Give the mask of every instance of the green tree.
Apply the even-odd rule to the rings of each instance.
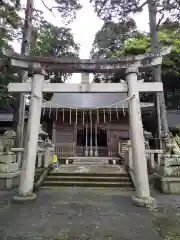
[[[82,7],[79,0],[55,0],[56,4],[56,5],[49,7],[49,3],[48,3],[43,0],[41,0],[41,1],[46,8],[53,14],[55,9],[57,10],[61,17],[63,22],[68,23],[72,21],[76,16],[77,11],[79,11]]]
[[[2,49],[6,48],[13,47],[9,45],[9,41],[11,41],[15,38],[20,25],[21,19],[19,15],[20,7],[20,2],[17,0],[7,0],[9,1],[2,0],[0,4],[1,5],[0,10],[0,57],[1,61],[0,72],[1,70],[0,79],[0,110],[3,111],[8,111],[8,110],[10,106],[14,106],[15,102],[15,99],[11,97],[7,90],[7,86],[9,82],[15,82],[19,80],[19,78],[16,73],[14,69],[8,64],[4,63],[6,62],[2,53]]]
[[[166,104],[168,108],[180,109],[180,29],[178,23],[173,23],[167,22],[161,26],[158,33],[159,42],[161,47],[172,45],[172,49],[171,53],[163,57],[162,72],[162,80],[164,84],[164,89]],[[119,51],[108,53],[108,57],[115,57],[117,58],[121,56],[128,55],[133,55],[142,54],[150,52],[150,41],[151,39],[149,35],[145,34],[143,37],[135,38],[131,38],[127,39],[124,43],[124,48]],[[118,74],[114,74],[109,81],[115,81],[113,82],[119,81],[119,79],[125,77]],[[152,94],[143,94],[143,101],[153,101]],[[140,76],[147,81],[151,81],[152,77],[152,73],[147,73]],[[106,81],[106,77],[101,80]]]
[[[142,37],[143,35],[137,31],[135,22],[131,19],[127,19],[118,23],[115,23],[111,21],[107,22],[105,22],[101,29],[96,33],[93,44],[92,49],[90,54],[92,58],[109,58],[113,57],[112,52],[115,56],[115,54],[123,51],[124,47],[124,42],[131,37]],[[97,82],[105,81],[106,82],[112,81],[116,81],[114,77],[118,75],[116,74],[95,74],[94,81]]]
[[[3,38],[7,39],[12,40],[16,37],[17,30],[20,26],[21,22],[21,19],[19,15],[19,12],[21,8],[20,3],[20,1],[16,0],[1,0],[0,5],[0,31],[1,39]]]
[[[113,0],[109,1],[105,0],[89,0],[93,5],[98,17],[105,21],[109,21],[114,20],[118,21],[126,19],[127,17],[133,13],[141,12],[146,5],[148,4],[148,0],[142,0],[144,1],[138,0]],[[157,10],[160,15],[160,21],[158,25],[170,17],[172,19],[170,20],[175,20],[175,21],[180,18],[180,4],[179,0],[157,0],[159,1],[154,1],[156,4]]]
[[[114,52],[123,49],[124,41],[134,34],[136,29],[136,25],[134,21],[135,20],[129,19],[126,21],[122,21],[119,23],[115,23],[111,21],[107,22],[105,22],[101,29],[96,33],[93,44],[91,52],[91,57],[93,57],[93,58],[97,56],[106,57],[108,56],[108,53]]]
[[[6,40],[2,40],[1,38],[0,43],[0,58],[3,59],[3,63],[4,62],[1,66],[0,83],[0,110],[3,111],[8,111],[8,110],[10,106],[14,108],[15,108],[16,102],[16,98],[12,97],[10,93],[9,93],[7,89],[7,85],[11,82],[17,82],[19,81],[19,77],[17,74],[16,70],[14,69],[7,63],[6,62],[2,53],[3,48],[7,48],[12,47],[8,45],[8,41]]]
[[[78,58],[79,52],[79,45],[75,42],[70,28],[60,27],[55,26],[50,23],[46,21],[42,21],[39,27],[37,34],[37,39],[36,44],[35,46],[31,48],[30,54],[36,56],[48,57],[50,56],[63,57],[67,57]],[[65,75],[61,75],[59,81],[65,81],[69,75],[67,74],[63,74]],[[53,78],[53,80],[57,79],[57,74],[53,73],[49,73],[49,78]]]
[[[79,45],[75,42],[70,28],[60,27],[55,26],[50,23],[46,21],[42,21],[39,27],[37,34],[37,40],[35,46],[31,48],[30,54],[36,56],[48,57],[52,56],[61,57],[65,57],[78,58],[79,52]],[[59,73],[49,72],[46,79],[50,79],[52,83],[53,82],[64,82],[72,75],[70,74],[65,74]],[[44,100],[49,100],[52,98],[53,94],[49,93],[44,94]]]

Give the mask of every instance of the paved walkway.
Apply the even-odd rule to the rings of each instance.
[[[159,240],[161,239],[154,223],[155,214],[146,209],[133,206],[131,200],[132,193],[120,193],[118,189],[100,189],[78,188],[73,188],[61,188],[58,190],[42,190],[39,192],[37,200],[34,202],[21,204],[17,203],[13,203],[10,201],[13,194],[9,194],[1,192],[0,195],[0,240],[7,240],[15,239],[20,240],[45,240],[49,239],[58,240],[91,240],[89,239],[96,240],[137,240],[141,239],[150,240]]]
[[[108,173],[127,173],[127,171],[123,165],[87,165],[89,164],[82,165],[84,164],[79,165],[73,164],[67,165],[63,164],[65,165],[60,165],[60,168],[56,170],[55,169],[55,173],[57,171],[63,173],[69,172],[72,173],[91,173],[101,173],[105,174]]]

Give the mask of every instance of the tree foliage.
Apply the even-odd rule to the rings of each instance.
[[[41,0],[41,1],[46,8],[47,9],[53,14],[55,9],[57,10],[61,17],[63,22],[68,23],[72,21],[76,16],[77,11],[79,11],[82,7],[79,0],[55,0],[56,5],[49,7],[49,5],[52,5],[52,2],[48,2],[44,0]]]
[[[81,5],[79,0],[56,0],[56,2],[58,6],[57,8],[58,8],[59,13],[60,13],[62,18],[65,19],[69,18],[71,20],[75,18],[76,16],[76,12],[82,8],[82,5]]]
[[[9,45],[9,41],[12,41],[16,36],[17,29],[19,28],[20,24],[20,20],[19,12],[21,7],[20,5],[20,1],[16,0],[2,0],[0,4],[0,17],[1,21],[0,34],[1,37],[0,42],[0,58],[4,58],[3,54],[2,53],[2,49],[11,47],[13,47]],[[7,86],[9,82],[15,82],[19,80],[19,78],[14,69],[9,65],[1,64],[0,83],[0,107],[1,111],[5,111],[9,109],[11,107],[9,106],[14,106],[15,100],[15,99],[11,97],[7,90]]]
[[[110,53],[118,51],[122,49],[123,49],[124,41],[135,34],[136,25],[133,19],[128,19],[128,21],[122,21],[118,23],[115,23],[111,21],[107,22],[105,22],[101,29],[96,33],[93,44],[91,52],[91,57],[107,57],[108,53]]]
[[[37,35],[37,40],[35,46],[31,48],[30,54],[36,56],[48,57],[52,56],[61,57],[65,57],[78,58],[79,50],[79,45],[75,42],[70,28],[61,27],[57,27],[46,21],[42,21],[38,30]],[[65,82],[70,76],[70,74],[65,74],[49,72],[47,78],[51,80],[51,82]],[[44,98],[45,100],[49,100],[52,98],[53,94],[44,94]]]
[[[75,43],[72,33],[70,28],[60,27],[55,26],[50,23],[46,21],[42,21],[39,27],[37,34],[37,39],[35,48],[31,49],[31,54],[37,56],[51,56],[55,53],[57,57],[66,56],[78,56],[79,49],[79,45]],[[55,52],[52,52],[54,48]]]
[[[168,46],[172,45],[172,50],[170,54],[166,56],[163,57],[163,63],[162,67],[163,71],[163,75],[167,75],[165,74],[170,73],[173,75],[179,75],[180,73],[180,57],[179,59],[180,53],[180,32],[179,28],[175,30],[168,28],[170,29],[164,28],[162,27],[158,33],[160,47]],[[139,39],[133,38],[128,39],[125,43],[124,48],[122,52],[116,52],[115,54],[116,56],[124,54],[125,55],[129,55],[141,54],[146,52],[150,52],[150,36],[146,35],[144,37]],[[114,53],[111,54],[114,55]]]
[[[64,57],[68,57],[77,58],[79,53],[79,45],[75,42],[70,28],[61,27],[57,27],[46,21],[42,21],[38,30],[37,35],[37,39],[35,47],[32,47],[31,50],[30,54],[35,56],[50,57],[48,56]],[[60,77],[62,81],[65,81],[68,76],[69,75],[65,74]],[[49,77],[53,77],[55,73],[49,73]],[[57,80],[57,76],[56,74],[56,78]]]
[[[125,19],[133,13],[141,12],[143,9],[145,5],[147,5],[149,0],[110,0],[112,1],[104,0],[89,0],[93,5],[98,17],[105,21],[112,21],[110,20],[119,21]],[[180,18],[180,4],[179,0],[157,0],[159,1],[151,0],[155,3],[158,14],[159,13],[161,21],[165,21],[166,19],[170,17],[171,19],[176,20]]]
[[[1,111],[5,111],[8,110],[10,106],[15,106],[16,101],[15,98],[11,97],[11,96],[7,89],[7,85],[11,82],[18,82],[19,80],[19,78],[16,71],[11,66],[7,64],[8,65],[4,65],[2,71],[0,75],[0,109]],[[1,39],[0,42],[0,58],[3,58],[2,49],[7,48],[9,48],[8,41],[6,40]]]
[[[168,46],[172,45],[172,50],[170,54],[163,57],[162,72],[162,79],[163,81],[167,107],[172,108],[180,109],[180,48],[180,30],[179,23],[177,23],[166,21],[159,29],[158,35],[160,47]],[[151,51],[150,48],[150,41],[151,39],[149,35],[145,33],[138,33],[137,31],[136,36],[133,35],[124,41],[123,49],[119,47],[119,49],[114,46],[115,51],[111,51],[107,48],[103,49],[103,46],[107,47],[106,42],[106,38],[102,38],[105,43],[99,43],[100,51],[97,47],[94,57],[117,58],[117,59],[122,56],[128,55],[132,55],[143,54]],[[117,74],[97,74],[94,79],[96,83],[101,81],[108,82],[118,82],[125,77],[121,72]],[[144,94],[141,99],[144,101],[153,101],[153,94]],[[151,81],[152,77],[151,73],[143,73],[141,77],[147,81]],[[97,42],[96,38],[94,42]],[[109,41],[108,39],[107,45]]]
[[[118,23],[115,23],[111,21],[104,23],[104,24],[100,30],[96,33],[93,44],[91,52],[91,57],[94,58],[109,58],[113,57],[117,54],[122,53],[124,48],[124,42],[131,37],[134,37],[139,38],[145,36],[137,31],[135,22],[131,19],[127,19],[122,21]],[[108,81],[113,81],[115,74],[96,74],[94,80],[94,81],[98,82],[103,81],[110,82]]]
[[[16,0],[1,0],[0,5],[0,23],[1,27],[0,28],[1,38],[12,40],[16,37],[15,30],[19,29],[20,23],[21,18],[20,20],[19,12],[21,8],[20,3],[20,1]]]

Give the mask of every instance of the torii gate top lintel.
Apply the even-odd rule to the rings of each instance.
[[[120,58],[102,59],[89,59],[67,58],[69,57],[63,58],[50,57],[30,56],[25,56],[12,51],[13,50],[4,50],[3,52],[5,56],[11,58],[11,64],[15,67],[26,70],[33,69],[35,64],[39,63],[42,68],[47,71],[59,72],[72,73],[78,73],[84,72],[93,73],[97,73],[110,72],[108,73],[118,72],[132,66],[136,66],[141,71],[145,71],[146,69],[156,65],[160,65],[162,62],[162,56],[166,55],[166,54],[170,53],[171,49],[170,47],[161,50],[159,54],[149,53],[141,55],[121,57]]]

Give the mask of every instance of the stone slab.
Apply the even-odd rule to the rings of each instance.
[[[15,188],[17,188],[19,184],[19,180],[21,171],[16,171],[18,172],[10,173],[0,173],[0,189],[3,190],[7,190]]]
[[[22,171],[16,171],[18,172],[6,173],[0,173],[0,179],[3,178],[8,178],[6,179],[11,178],[18,176],[20,176],[21,172]]]
[[[7,163],[5,164],[16,162],[16,155],[14,154],[10,154],[12,155],[0,155],[0,164],[3,163]]]
[[[19,167],[18,164],[19,163],[10,163],[6,164],[0,164],[0,173],[6,173],[17,172]]]
[[[180,177],[180,166],[174,166],[170,165],[172,166],[161,165],[158,169],[157,172],[160,176],[169,177]]]
[[[127,173],[127,171],[124,166],[114,165],[83,165],[68,164],[70,165],[65,164],[64,165],[60,165],[60,167],[56,170],[54,171],[62,173],[67,172],[71,173],[76,172],[81,172],[98,173],[116,173],[114,174],[121,173]]]
[[[167,177],[159,175],[156,175],[155,178],[154,183],[154,187],[161,192],[167,194],[180,194],[180,177]]]

